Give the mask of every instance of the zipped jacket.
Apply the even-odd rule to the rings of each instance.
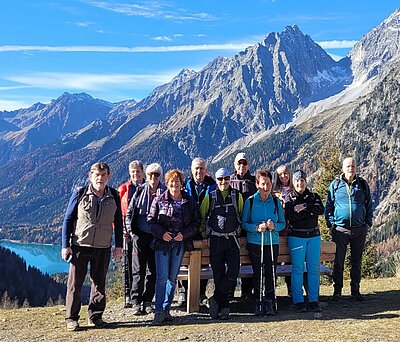
[[[329,187],[327,199],[325,207],[325,216],[328,227],[332,228],[336,226],[342,227],[350,229],[354,227],[359,227],[365,225],[371,226],[373,213],[371,196],[368,184],[364,180],[361,180],[357,175],[349,185],[342,174],[338,182],[334,180]],[[364,186],[360,185],[362,181],[366,184]]]
[[[165,232],[171,231],[170,229],[173,216],[176,215],[172,204],[173,200],[169,195],[169,190],[166,190],[159,196],[154,199],[151,206],[150,211],[147,217],[147,221],[149,225],[150,230],[154,237],[152,244],[152,248],[155,250],[168,250],[175,242],[174,240],[169,242],[163,240],[162,238]],[[182,215],[183,225],[180,231],[184,238],[186,250],[193,250],[193,245],[192,238],[198,233],[201,220],[199,209],[194,199],[184,191],[181,191],[182,197]]]
[[[247,231],[247,242],[250,243],[261,245],[261,238],[262,234],[256,229],[258,225],[271,219],[274,222],[275,228],[272,232],[272,244],[279,244],[279,231],[282,231],[286,225],[284,213],[282,205],[279,200],[276,201],[277,208],[271,193],[267,198],[265,202],[262,199],[258,190],[254,195],[253,205],[250,213],[250,199],[246,200],[244,205],[242,219],[242,228]],[[269,231],[265,231],[263,244],[270,244],[270,236]]]
[[[312,237],[320,235],[320,232],[318,226],[318,216],[324,214],[324,206],[318,194],[317,193],[313,193],[307,189],[301,194],[293,189],[285,199],[285,204],[284,208],[286,220],[288,221],[288,236],[303,237]],[[304,205],[306,206],[304,210],[297,212],[293,209],[297,205]]]

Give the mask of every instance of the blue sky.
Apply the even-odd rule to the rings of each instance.
[[[145,97],[157,86],[168,82],[184,68],[200,70],[217,56],[231,57],[247,47],[261,41],[269,32],[281,32],[286,26],[295,24],[336,58],[346,55],[356,41],[386,18],[400,5],[398,1],[357,0],[353,1],[295,0],[274,0],[248,1],[231,0],[187,1],[81,0],[14,0],[4,1],[0,15],[0,110],[10,110],[29,106],[36,102],[46,103],[66,92],[86,92],[94,97],[114,102],[130,99],[140,100]]]

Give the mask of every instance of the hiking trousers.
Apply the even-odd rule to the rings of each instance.
[[[104,311],[106,306],[106,297],[105,288],[106,276],[110,260],[111,251],[111,247],[107,248],[81,247],[79,246],[72,246],[73,255],[70,264],[67,286],[66,303],[66,321],[78,321],[80,317],[79,314],[81,306],[81,291],[88,269],[88,265],[90,265],[91,288],[88,309],[89,319],[94,320],[102,317]]]
[[[254,298],[259,301],[260,295],[260,291],[262,291],[262,299],[273,300],[275,299],[273,274],[272,267],[274,267],[276,275],[277,260],[279,253],[279,244],[273,244],[274,264],[272,264],[271,247],[270,245],[263,245],[263,262],[261,265],[261,245],[257,244],[249,243],[248,242],[247,247],[252,266],[253,273]],[[264,288],[260,290],[261,271],[261,267],[263,267],[263,280]]]
[[[230,289],[235,285],[239,274],[240,262],[240,253],[237,238],[233,236],[223,237],[215,236],[211,236],[209,240],[210,258],[210,263],[212,268],[215,288],[214,293],[214,298],[221,308],[229,307],[229,302],[228,297],[230,293]]]
[[[362,226],[341,230],[341,227],[335,227],[332,231],[332,239],[336,244],[336,250],[334,264],[333,275],[334,289],[335,293],[341,293],[343,286],[343,275],[345,258],[347,246],[350,244],[350,262],[351,294],[358,294],[360,290],[362,256],[364,249],[368,228],[367,224]]]
[[[150,246],[153,239],[153,235],[142,231],[138,229],[135,235],[132,239],[132,274],[131,297],[131,303],[134,305],[140,305],[141,303],[152,302],[155,292],[156,275],[155,256],[155,252]]]
[[[307,283],[306,285],[309,302],[318,302],[319,296],[320,274],[319,275],[320,254],[321,236],[316,236],[307,238],[288,236],[288,245],[292,262],[291,287],[292,289],[293,303],[296,304],[304,301],[303,292],[303,287],[304,263],[306,263],[307,271]]]

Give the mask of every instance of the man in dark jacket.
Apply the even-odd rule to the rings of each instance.
[[[122,255],[123,228],[120,199],[116,190],[107,186],[110,176],[110,169],[106,163],[95,163],[91,168],[89,174],[89,186],[75,192],[71,196],[65,216],[62,229],[62,248],[61,255],[63,259],[70,262],[70,266],[68,278],[66,300],[66,319],[68,331],[79,331],[79,314],[81,306],[81,291],[88,267],[90,263],[90,277],[92,282],[90,298],[88,307],[89,315],[89,325],[98,328],[103,328],[108,324],[101,319],[106,305],[105,283],[110,257],[113,231],[115,236],[115,247],[113,254],[115,260],[119,260]]]
[[[351,294],[354,299],[362,302],[364,298],[360,293],[361,270],[362,258],[368,229],[372,224],[372,217],[373,213],[371,196],[369,187],[366,181],[356,174],[356,162],[353,158],[349,157],[343,160],[342,175],[331,183],[328,193],[325,209],[325,216],[328,226],[331,230],[332,238],[336,245],[336,250],[333,273],[334,289],[332,300],[337,301],[342,296],[344,263],[347,246],[349,243],[351,256],[350,260],[351,268],[350,272],[351,282]]]
[[[188,194],[193,197],[199,207],[206,196],[212,191],[216,188],[216,183],[214,179],[207,174],[207,163],[205,159],[197,157],[192,160],[191,167],[191,177],[186,183],[185,187]],[[184,306],[186,303],[186,295],[188,284],[189,283],[185,280],[181,281],[178,281],[178,306]],[[206,290],[208,280],[203,278],[200,282],[200,305],[207,305]],[[205,238],[205,233],[203,237],[200,232],[194,239],[200,240]]]
[[[255,176],[251,175],[250,170],[250,164],[248,159],[245,153],[242,152],[237,154],[234,161],[235,173],[231,175],[231,179],[230,183],[232,188],[238,190],[242,194],[244,203],[251,195],[257,193],[257,188],[255,182]],[[253,286],[251,278],[241,278],[241,294],[242,298],[247,298],[252,297],[252,292]],[[241,236],[246,236],[246,231],[243,229],[241,232]],[[233,298],[235,288],[233,288],[231,294]]]
[[[118,187],[118,191],[120,195],[121,203],[121,207],[124,225],[124,270],[122,273],[122,280],[124,288],[125,300],[125,309],[133,306],[134,299],[132,298],[131,289],[133,279],[132,278],[132,241],[131,236],[126,228],[125,219],[130,202],[138,187],[142,185],[145,181],[143,176],[144,172],[143,164],[139,160],[135,160],[130,163],[128,169],[129,171],[130,179]]]

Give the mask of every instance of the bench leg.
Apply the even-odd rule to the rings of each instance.
[[[195,250],[190,253],[190,259],[188,273],[188,282],[187,305],[187,312],[190,313],[199,311],[200,287],[201,258],[201,250]]]

